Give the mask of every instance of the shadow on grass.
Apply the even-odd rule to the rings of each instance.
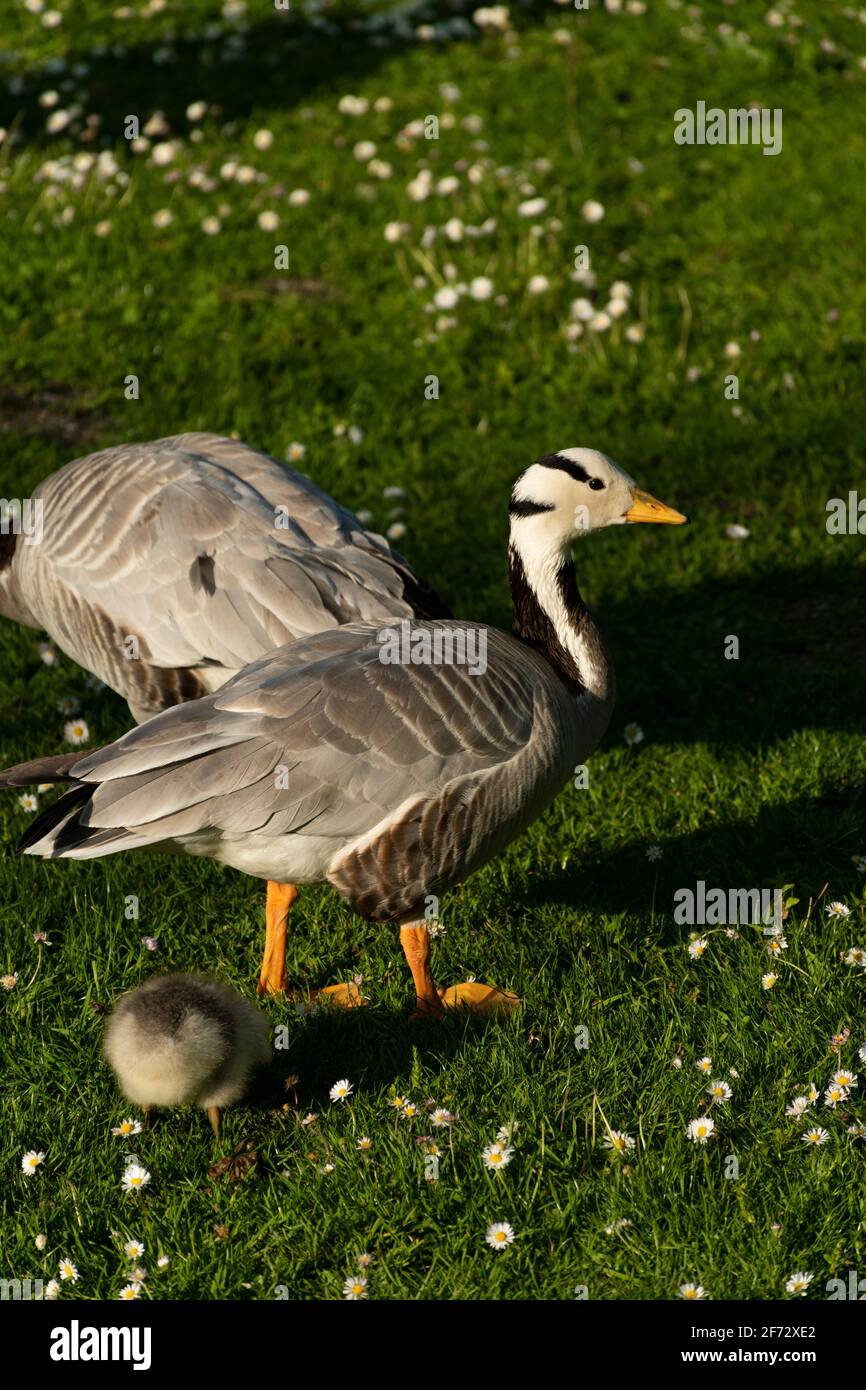
[[[122,46],[122,52],[94,52],[93,46],[73,48],[66,54],[67,69],[86,63],[87,111],[100,113],[100,134],[120,140],[127,115],[136,113],[143,124],[153,111],[162,110],[176,133],[186,132],[190,126],[184,112],[192,96],[219,108],[221,122],[244,119],[266,108],[282,111],[314,99],[322,88],[339,93],[363,82],[382,65],[405,50],[419,47],[414,31],[422,21],[463,21],[465,29],[436,41],[436,50],[455,42],[476,42],[482,36],[469,17],[475,5],[454,0],[449,4],[418,5],[416,13],[401,22],[384,23],[379,32],[368,31],[357,12],[329,16],[334,27],[325,31],[298,11],[272,11],[267,17],[243,26],[243,44],[232,44],[233,28],[223,25],[218,36],[182,35],[169,42],[164,36]],[[48,82],[46,73],[38,68],[26,77],[23,90],[16,96],[0,91],[0,119],[32,145],[50,144],[38,98]],[[539,3],[522,7],[521,24],[543,23],[549,12]],[[168,47],[176,56],[172,61],[160,61],[158,54]]]
[[[850,563],[779,567],[767,573],[705,579],[690,587],[670,586],[605,605],[599,617],[617,668],[618,697],[612,725],[619,738],[620,724],[634,718],[657,740],[682,744],[707,743],[719,749],[768,746],[802,728],[863,732],[866,703],[866,610],[852,580]],[[739,659],[725,659],[724,650],[729,635],[739,639]]]
[[[802,914],[810,897],[816,897],[829,882],[834,897],[861,891],[864,879],[852,863],[852,855],[866,852],[866,785],[857,782],[819,797],[805,797],[761,808],[750,818],[702,826],[699,830],[667,838],[662,841],[663,858],[656,865],[645,861],[646,842],[626,844],[607,856],[590,857],[540,880],[528,879],[526,891],[512,899],[513,910],[531,912],[554,903],[607,915],[636,914],[670,924],[662,940],[681,940],[682,928],[673,923],[674,893],[703,879],[708,888],[773,888],[794,882]]]
[[[465,1014],[449,1014],[440,1020],[412,1020],[407,1009],[393,1010],[367,1005],[349,1011],[326,1006],[289,1027],[289,1047],[276,1052],[268,1069],[260,1074],[250,1094],[249,1103],[265,1108],[296,1102],[300,1109],[322,1110],[330,1106],[329,1090],[336,1080],[333,1058],[342,1058],[351,1081],[368,1089],[390,1084],[397,1080],[409,1090],[412,1067],[418,1054],[441,1063],[454,1059],[463,1049],[468,1039],[482,1036],[487,1029],[503,1027],[502,1023]],[[300,1077],[295,1096],[286,1090],[285,1077],[296,1074]]]

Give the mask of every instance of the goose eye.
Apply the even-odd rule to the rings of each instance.
[[[605,486],[602,480],[598,478],[591,478],[588,485],[593,490],[602,490]]]

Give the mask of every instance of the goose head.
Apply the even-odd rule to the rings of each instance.
[[[634,480],[605,454],[589,448],[569,448],[541,457],[523,473],[514,485],[509,508],[513,539],[516,533],[534,548],[560,553],[579,537],[608,526],[641,522],[681,525],[687,522],[687,517],[638,488]]]

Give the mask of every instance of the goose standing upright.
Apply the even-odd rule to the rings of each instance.
[[[613,669],[603,640],[579,592],[569,551],[572,541],[606,526],[639,522],[682,524],[688,518],[635,488],[633,480],[604,455],[591,449],[569,449],[542,457],[517,479],[510,502],[509,575],[514,607],[514,633],[436,620],[412,623],[409,660],[382,659],[394,632],[380,623],[354,623],[293,642],[254,662],[216,693],[161,714],[111,745],[81,758],[43,759],[0,774],[0,786],[54,779],[73,783],[69,791],[35,820],[18,849],[45,857],[92,858],[130,848],[169,848],[205,856],[268,880],[329,883],[367,920],[397,924],[415,985],[418,1011],[440,1014],[445,1003],[474,998],[470,987],[438,991],[432,978],[424,904],[467,877],[502,849],[546,808],[578,764],[587,760],[606,730],[614,700]],[[454,660],[455,634],[485,656],[472,667]]]
[[[31,503],[41,509],[42,536],[32,545],[10,532],[0,534],[0,614],[48,633],[68,656],[97,675],[126,700],[138,724],[168,708],[216,690],[249,663],[290,640],[357,620],[449,616],[446,605],[390,546],[308,479],[245,444],[213,434],[190,433],[141,444],[122,445],[73,461],[36,487]],[[267,899],[268,941],[258,991],[285,989],[285,953],[278,944],[297,890],[293,884],[269,881]]]

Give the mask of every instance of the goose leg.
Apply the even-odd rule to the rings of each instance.
[[[285,992],[287,979],[285,959],[288,914],[298,895],[298,889],[292,884],[284,884],[268,881],[266,907],[266,932],[264,954],[257,992],[260,997],[269,992]]]
[[[219,1138],[219,1130],[220,1112],[218,1106],[210,1106],[206,1109],[215,1138]]]
[[[445,1011],[441,998],[433,980],[430,964],[430,937],[426,925],[407,924],[401,927],[400,934],[401,944],[412,975],[416,993],[416,1008],[413,1017],[434,1016],[443,1015]]]
[[[263,960],[257,992],[260,997],[268,993],[287,993],[286,944],[288,915],[298,896],[296,885],[268,881],[266,908],[266,934]],[[328,986],[310,993],[308,997],[310,1001],[323,1000],[347,1008],[359,1007],[361,1001],[360,990],[355,982]]]
[[[496,985],[484,985],[474,981],[470,981],[446,988],[437,989],[434,983],[430,966],[430,937],[426,925],[409,924],[401,927],[401,944],[412,974],[416,992],[416,1009],[412,1017],[442,1017],[448,1010],[463,1009],[481,1016],[500,1017],[512,1012],[520,1007],[520,1000],[516,995],[500,990]]]

